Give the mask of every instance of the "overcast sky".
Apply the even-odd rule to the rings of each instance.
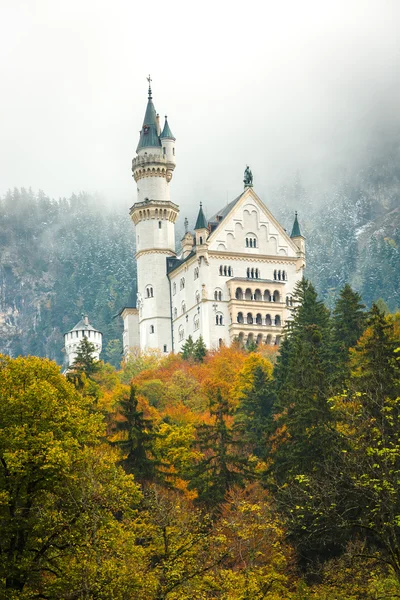
[[[146,76],[151,72],[154,103],[162,118],[166,113],[177,142],[177,165],[172,183],[172,199],[188,211],[202,199],[210,213],[240,193],[246,162],[253,170],[255,189],[262,194],[299,170],[308,178],[356,159],[377,123],[399,119],[400,81],[400,0],[323,0],[203,1],[73,0],[0,0],[0,194],[15,186],[32,187],[56,198],[82,190],[101,193],[112,202],[129,207],[135,199],[135,188],[130,169],[144,115],[147,98]]]

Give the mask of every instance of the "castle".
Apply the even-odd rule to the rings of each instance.
[[[181,250],[177,255],[175,244],[175,225],[180,209],[170,198],[170,184],[176,164],[175,141],[166,116],[162,131],[152,98],[151,81],[149,76],[148,102],[135,157],[132,162],[132,173],[137,186],[137,201],[130,210],[136,233],[137,287],[128,306],[124,307],[120,313],[124,321],[123,344],[125,357],[134,347],[143,350],[155,348],[164,353],[179,352],[190,334],[195,342],[201,334],[208,348],[216,348],[223,344],[229,345],[234,339],[247,343],[279,344],[283,326],[290,316],[293,288],[302,277],[305,266],[305,241],[301,233],[296,213],[291,237],[284,230],[254,191],[251,170],[246,168],[244,179],[244,190],[233,200],[207,220],[201,204],[193,232],[188,230],[187,220]]]

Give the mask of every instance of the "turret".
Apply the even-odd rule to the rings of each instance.
[[[167,116],[165,116],[165,121],[163,130],[160,136],[162,147],[163,155],[169,163],[176,165],[175,156],[175,143],[176,139],[173,135],[170,128],[168,123]]]
[[[137,148],[137,155],[132,162],[132,172],[137,185],[137,201],[129,211],[135,226],[136,236],[137,280],[137,300],[132,314],[124,313],[126,347],[136,340],[139,331],[140,349],[157,348],[164,352],[170,352],[172,348],[170,296],[169,282],[166,272],[166,258],[175,257],[175,224],[180,208],[170,200],[170,183],[175,165],[175,141],[166,119],[162,133],[152,99],[151,80],[149,75],[148,102]]]
[[[208,224],[203,211],[202,207],[202,203],[200,201],[200,206],[199,211],[194,230],[195,230],[196,240],[196,245],[199,246],[205,245],[209,234]]]
[[[298,257],[305,259],[305,238],[301,234],[300,228],[298,220],[297,211],[295,211],[295,218],[291,234],[291,238],[296,245],[298,249]]]
[[[95,349],[92,355],[95,360],[99,360],[99,357],[102,350],[102,333],[94,328],[89,322],[87,315],[83,315],[82,318],[71,330],[64,334],[64,344],[66,355],[66,359],[67,367],[70,367],[74,362],[76,358],[79,345],[83,340],[86,337],[88,341],[92,343]]]
[[[132,161],[132,172],[137,185],[137,196],[138,202],[149,200],[170,200],[169,184],[176,165],[175,156],[175,139],[172,135],[167,122],[164,126],[163,133],[159,134],[160,128],[159,122],[152,98],[151,79],[149,75],[148,101],[138,144],[136,151],[137,155]]]

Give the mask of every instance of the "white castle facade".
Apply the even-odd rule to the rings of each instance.
[[[151,89],[149,85],[149,97],[136,155],[132,162],[132,171],[137,187],[137,201],[130,210],[136,233],[137,285],[136,297],[120,312],[124,322],[123,344],[125,357],[135,348],[143,350],[156,348],[165,353],[179,352],[190,334],[195,342],[201,334],[208,348],[216,348],[222,344],[229,345],[235,338],[245,343],[279,344],[283,326],[290,315],[291,298],[296,283],[302,278],[305,265],[305,242],[300,230],[296,215],[291,236],[279,224],[253,189],[251,171],[246,167],[243,193],[207,220],[201,205],[193,233],[187,230],[182,240],[182,247],[177,254],[175,246],[175,225],[180,209],[170,199],[170,184],[176,164],[175,141],[166,118],[162,132],[153,103]]]

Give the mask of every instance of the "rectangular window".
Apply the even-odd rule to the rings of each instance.
[[[164,352],[167,352],[167,345],[164,345]]]

